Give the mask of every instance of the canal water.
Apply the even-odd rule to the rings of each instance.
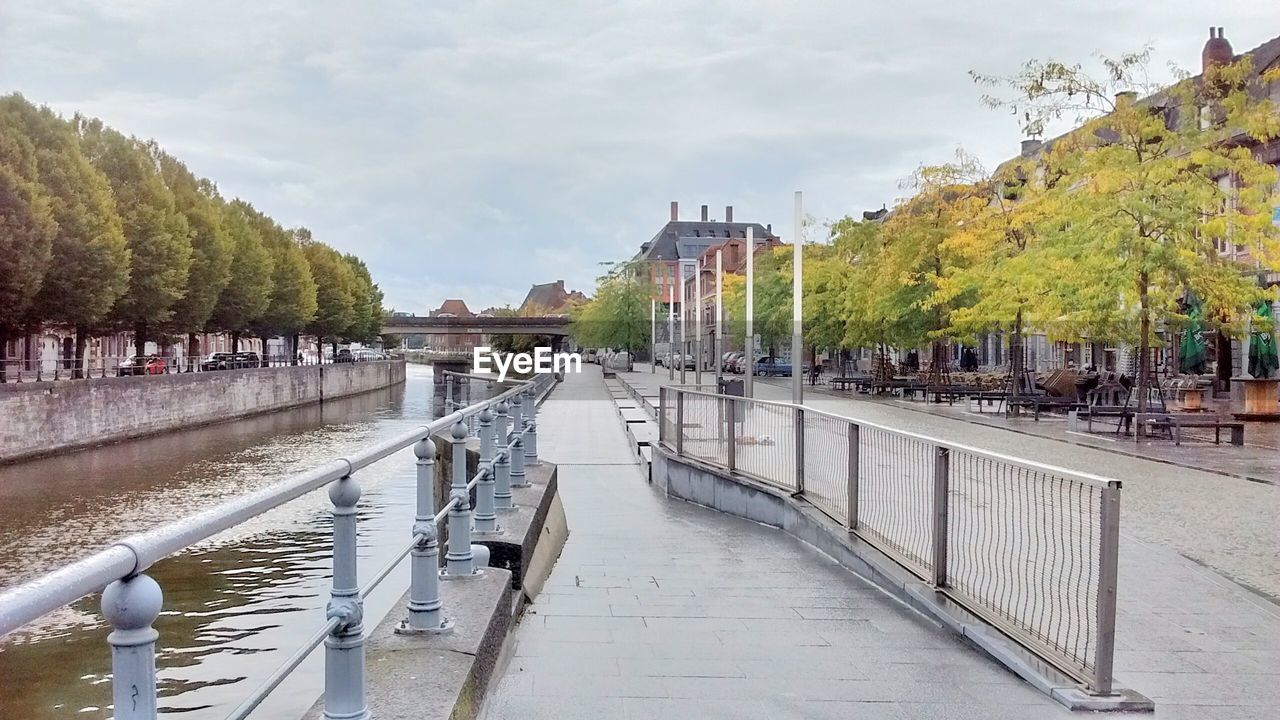
[[[171,521],[272,483],[287,474],[345,454],[433,418],[431,368],[409,364],[406,384],[319,405],[0,467],[0,588],[34,577],[108,545],[112,540]],[[161,711],[192,720],[222,718],[323,623],[331,563],[331,507],[325,490],[298,499],[155,566],[151,572],[164,591],[163,612],[158,620]],[[111,718],[108,633],[95,595],[0,640],[0,718]],[[409,541],[414,512],[414,456],[406,449],[356,474],[364,493],[359,507],[360,577],[366,582]],[[253,714],[257,718],[297,718],[323,690],[322,647]],[[390,612],[408,585],[407,561],[366,602],[366,626],[371,628]]]

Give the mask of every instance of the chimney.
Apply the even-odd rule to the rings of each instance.
[[[678,220],[678,201],[671,201],[670,206],[670,220],[674,222]]]
[[[724,222],[729,223],[733,222],[733,206],[726,206],[725,211]]]
[[[766,232],[768,236],[772,236],[772,234],[771,223],[766,225]]]
[[[708,222],[708,206],[704,204],[701,207],[701,222]]]
[[[1202,72],[1208,72],[1212,67],[1229,64],[1235,55],[1230,43],[1225,39],[1223,27],[1210,27],[1210,37],[1202,51]]]
[[[1137,99],[1137,92],[1132,90],[1124,90],[1116,93],[1114,97],[1115,105],[1116,109],[1132,106]]]
[[[1041,148],[1042,143],[1039,139],[1033,138],[1029,138],[1021,141],[1021,155],[1025,157],[1033,154]]]

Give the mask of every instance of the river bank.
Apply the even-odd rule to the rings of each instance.
[[[305,406],[401,384],[405,381],[405,363],[401,360],[305,366],[243,369],[209,372],[0,385],[0,464],[9,462],[248,417],[252,415]]]

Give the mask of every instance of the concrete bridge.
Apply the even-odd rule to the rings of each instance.
[[[568,317],[558,316],[536,317],[416,317],[392,316],[385,319],[382,332],[386,334],[447,334],[470,335],[523,334],[562,336],[570,334],[570,321]]]

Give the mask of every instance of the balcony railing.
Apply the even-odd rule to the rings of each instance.
[[[1116,604],[1120,482],[995,453],[792,404],[721,395],[666,386],[660,392],[658,417],[661,442],[680,456],[757,480],[799,496],[889,557],[1096,694],[1111,694]]]

